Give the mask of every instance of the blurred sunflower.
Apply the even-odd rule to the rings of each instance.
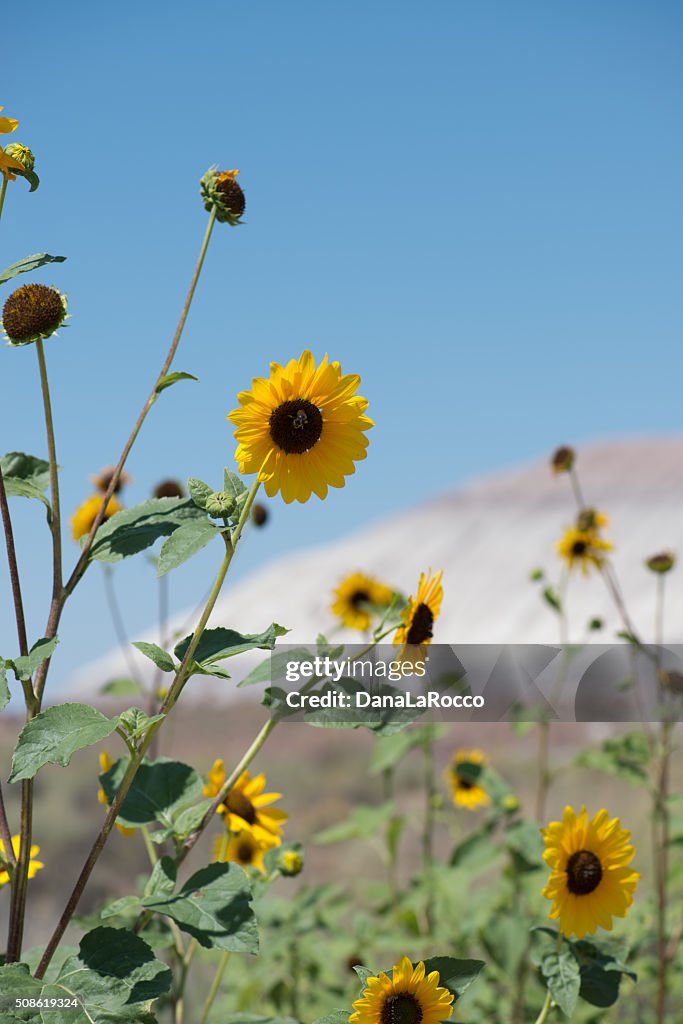
[[[552,901],[549,917],[558,920],[561,933],[566,936],[573,935],[580,939],[587,934],[593,934],[598,926],[611,931],[613,917],[625,917],[630,906],[640,875],[628,866],[636,851],[630,843],[630,833],[620,828],[619,818],[609,820],[607,811],[603,808],[589,821],[585,806],[577,816],[572,807],[566,806],[562,822],[552,822],[542,831],[546,848],[543,857],[552,870],[542,896]]]
[[[343,488],[346,476],[355,473],[355,462],[365,458],[368,442],[364,434],[374,423],[366,416],[367,400],[355,394],[360,382],[359,375],[342,375],[340,364],[324,357],[318,368],[310,351],[304,351],[299,359],[293,359],[284,367],[274,361],[270,366],[270,378],[253,378],[251,390],[238,393],[239,408],[232,411],[226,418],[236,426],[235,437],[238,443],[235,456],[241,474],[258,473],[269,498],[280,492],[285,503],[307,501],[313,492],[323,500],[327,495],[329,486]]]
[[[425,965],[421,960],[415,967],[405,955],[393,969],[391,979],[383,971],[377,976],[368,978],[362,997],[353,1003],[354,1012],[348,1018],[350,1024],[439,1024],[452,1016],[454,996],[448,989],[439,985],[440,977],[439,972],[433,971],[425,978]]]
[[[102,494],[95,494],[90,497],[78,508],[70,519],[73,539],[77,541],[83,536],[88,534],[102,504]],[[108,502],[105,511],[104,522],[115,514],[122,510],[122,506],[113,495]]]
[[[454,804],[474,811],[481,807],[489,806],[492,800],[480,778],[484,767],[488,760],[482,752],[476,749],[471,751],[461,750],[456,752],[451,763],[446,771],[446,779],[450,786],[452,799]]]
[[[31,845],[30,850],[28,873],[28,879],[33,878],[38,870],[44,867],[43,863],[34,859],[40,851],[40,847],[36,845]],[[7,861],[5,856],[6,851],[4,843],[0,838],[0,886],[7,884],[10,880],[10,876],[6,866]],[[19,857],[21,842],[20,835],[11,836],[12,847],[15,857]]]
[[[102,751],[99,756],[100,774],[104,774],[109,771],[112,766],[112,762],[108,752]],[[116,827],[120,834],[128,838],[136,833],[136,829],[122,825],[116,822]],[[100,785],[97,795],[98,802],[105,806],[109,807],[109,802],[102,786]]]
[[[263,858],[266,851],[279,844],[276,839],[266,844],[257,841],[252,833],[248,830],[243,830],[239,833],[230,835],[226,843],[224,836],[217,836],[214,841],[213,852],[214,861],[227,862],[234,862],[245,868],[253,867],[266,875],[266,871]]]
[[[430,568],[428,573],[421,574],[415,598],[410,597],[407,606],[402,615],[403,625],[398,628],[394,636],[393,644],[402,648],[397,658],[406,666],[412,665],[417,661],[425,661],[427,648],[432,641],[434,624],[439,614],[443,597],[442,578],[443,572],[439,571],[432,577]]]
[[[282,841],[282,825],[289,817],[284,811],[267,806],[282,797],[280,793],[264,793],[266,778],[263,772],[253,778],[246,769],[229,792],[226,799],[217,808],[217,813],[222,814],[226,826],[231,833],[239,833],[247,830],[253,837],[255,841],[266,847],[280,845]],[[208,797],[218,795],[225,781],[224,761],[217,759],[208,775],[208,781],[203,790],[203,794]]]
[[[361,631],[369,630],[372,621],[372,608],[386,608],[391,602],[394,593],[391,588],[373,578],[360,572],[356,572],[346,577],[333,592],[334,600],[330,609],[342,622],[344,626]]]
[[[561,558],[565,561],[570,571],[578,564],[583,574],[587,575],[591,566],[601,569],[605,560],[604,553],[613,549],[613,545],[600,536],[599,529],[608,523],[606,517],[590,509],[586,509],[579,513],[576,525],[568,528],[556,544],[556,549]]]

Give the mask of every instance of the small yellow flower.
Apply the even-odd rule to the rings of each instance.
[[[277,839],[267,843],[258,842],[251,831],[245,829],[238,833],[230,835],[226,843],[224,836],[217,836],[214,842],[213,853],[214,861],[229,862],[234,862],[245,868],[252,867],[265,874],[264,854],[269,849],[277,845]]]
[[[30,852],[28,874],[29,879],[33,878],[38,870],[44,867],[43,863],[34,859],[40,851],[40,847],[36,845],[31,845]],[[5,846],[2,840],[0,840],[0,886],[7,884],[10,880],[10,876],[6,866],[5,850]],[[19,857],[21,841],[20,835],[16,835],[11,837],[12,848],[16,859]]]
[[[580,511],[575,525],[567,529],[556,545],[557,552],[571,571],[577,564],[581,568],[583,575],[587,575],[591,566],[601,569],[605,561],[605,553],[613,549],[613,544],[602,538],[599,531],[609,523],[607,517],[593,509],[587,508]]]
[[[249,830],[256,842],[264,846],[282,844],[282,825],[289,816],[281,810],[267,806],[282,798],[280,793],[265,793],[266,776],[262,773],[252,778],[248,770],[245,769],[216,811],[222,815],[226,826],[231,833],[238,833]],[[225,781],[224,761],[217,759],[208,775],[208,781],[202,790],[206,797],[217,796]]]
[[[455,754],[451,764],[446,771],[445,776],[450,787],[453,804],[473,811],[491,804],[491,798],[479,779],[482,770],[488,760],[480,750],[458,750]]]
[[[108,752],[102,751],[99,756],[100,774],[108,772],[112,766],[112,762]],[[134,835],[137,829],[122,825],[117,822],[116,827],[120,834],[127,837]],[[109,806],[109,804],[104,790],[101,785],[98,790],[97,797],[98,801],[105,806]]]
[[[302,872],[304,864],[304,860],[302,855],[295,850],[290,850],[285,851],[281,856],[278,864],[281,874],[288,877],[294,877]]]
[[[636,851],[630,843],[630,833],[620,828],[619,818],[609,819],[607,810],[602,809],[589,821],[585,806],[577,815],[571,806],[565,806],[563,821],[551,822],[542,832],[546,848],[543,857],[552,870],[542,896],[552,901],[549,918],[558,919],[561,933],[566,936],[574,935],[579,939],[600,927],[611,931],[613,917],[625,917],[631,904],[640,875],[628,866]]]
[[[83,536],[88,534],[102,504],[102,494],[94,494],[81,505],[70,519],[73,539],[77,541]],[[104,519],[106,521],[123,508],[116,498],[112,496],[107,504]]]
[[[9,180],[15,180],[16,176],[15,171],[23,172],[24,166],[17,160],[5,153],[2,147],[0,147],[0,170],[4,176]],[[19,123],[16,119],[0,116],[0,134],[8,134],[12,132],[17,128]],[[5,109],[0,105],[0,111]]]
[[[425,977],[425,964],[421,960],[415,967],[405,955],[393,969],[391,978],[383,972],[376,976],[368,978],[362,997],[353,1003],[354,1012],[348,1018],[350,1024],[440,1024],[453,1014],[454,995],[446,988],[439,985],[441,975],[435,970]]]
[[[344,626],[361,631],[367,631],[372,623],[372,614],[371,607],[386,608],[391,602],[393,593],[391,588],[364,573],[356,572],[346,577],[334,591],[334,601],[330,609],[342,622]]]
[[[415,598],[410,597],[408,605],[402,614],[403,624],[394,635],[393,644],[402,648],[397,658],[407,667],[426,659],[427,649],[432,640],[434,625],[439,614],[443,597],[442,578],[443,572],[439,571],[432,577],[430,568],[428,573],[421,574]]]

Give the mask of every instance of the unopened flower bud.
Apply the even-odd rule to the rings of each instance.
[[[303,870],[304,862],[303,856],[299,852],[290,849],[285,851],[280,855],[277,866],[282,875],[288,877],[293,877],[299,874]]]
[[[561,446],[554,451],[550,462],[551,468],[554,473],[558,473],[569,472],[572,468],[576,458],[576,454],[574,449],[568,446]]]
[[[251,515],[252,521],[256,527],[262,527],[266,524],[269,517],[268,509],[262,503],[256,503],[252,506]]]
[[[4,152],[10,157],[20,163],[26,171],[33,172],[35,164],[35,158],[33,152],[27,147],[19,143],[14,142],[9,144],[4,148]]]
[[[159,498],[172,497],[181,498],[185,496],[185,491],[183,487],[178,481],[172,479],[168,479],[159,483],[155,488],[153,494],[154,498]]]
[[[508,794],[502,799],[501,804],[502,808],[508,813],[514,813],[519,809],[520,803],[517,797],[513,794]]]
[[[675,564],[675,556],[673,552],[667,551],[662,551],[649,558],[645,563],[648,569],[654,573],[659,574],[667,573],[672,570]]]
[[[98,472],[100,473],[91,476],[90,479],[97,489],[103,493],[106,492],[115,474],[115,466],[106,466]],[[124,470],[120,474],[113,493],[118,493],[126,485],[131,482],[131,478]]]
[[[206,500],[205,511],[213,518],[226,518],[233,512],[235,505],[235,499],[222,492],[213,492]]]

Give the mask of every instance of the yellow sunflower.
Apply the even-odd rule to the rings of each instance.
[[[307,501],[313,492],[323,500],[327,495],[329,486],[342,488],[346,477],[356,472],[354,462],[365,458],[368,441],[364,434],[374,423],[366,416],[367,400],[355,394],[360,382],[359,375],[342,375],[340,364],[324,357],[318,368],[310,351],[304,351],[299,359],[293,359],[284,367],[274,361],[270,366],[270,378],[253,378],[251,390],[238,393],[240,408],[233,410],[226,418],[236,426],[235,437],[238,443],[235,456],[241,474],[258,473],[268,496],[272,497],[279,491],[286,503]]]
[[[425,964],[421,960],[415,967],[405,955],[393,969],[391,978],[383,972],[367,979],[367,985],[361,998],[353,1003],[354,1012],[348,1018],[350,1024],[430,1024],[437,1024],[448,1019],[453,1012],[454,995],[439,984],[441,975],[435,970],[425,977]]]
[[[342,622],[344,626],[361,631],[369,630],[372,621],[371,606],[386,608],[391,602],[394,593],[391,588],[373,578],[360,572],[356,572],[346,577],[334,591],[334,601],[330,609]]]
[[[592,508],[584,508],[579,512],[575,524],[567,529],[556,545],[556,550],[571,571],[578,564],[583,574],[587,575],[591,566],[601,569],[605,560],[605,552],[611,551],[614,545],[600,536],[600,529],[608,525],[608,517]]]
[[[94,494],[81,505],[70,519],[73,539],[78,540],[89,532],[102,504],[102,494]],[[113,495],[106,506],[104,521],[110,518],[116,513],[122,510],[122,506]]]
[[[214,840],[213,855],[215,861],[236,863],[245,868],[254,867],[265,875],[264,855],[267,850],[277,845],[279,841],[275,839],[266,844],[258,842],[250,831],[245,829],[238,833],[230,835],[226,843],[225,836],[219,836]]]
[[[43,863],[34,859],[40,851],[40,847],[33,844],[30,848],[30,854],[28,872],[28,879],[33,878],[38,870],[44,867]],[[7,884],[10,880],[10,876],[6,866],[5,849],[4,843],[0,838],[0,886]],[[19,835],[11,836],[12,847],[15,857],[19,858],[21,840]]]
[[[99,756],[100,774],[107,773],[112,766],[112,762],[108,752],[102,751]],[[136,829],[122,825],[116,822],[116,827],[120,834],[128,838],[136,833]],[[109,802],[102,786],[100,786],[97,795],[98,802],[105,806],[109,807]]]
[[[454,804],[474,811],[481,807],[489,806],[491,802],[490,796],[480,781],[481,772],[488,760],[480,750],[459,750],[455,754],[451,763],[446,771],[446,779],[450,786],[452,799]]]
[[[624,917],[633,901],[633,897],[640,875],[629,867],[635,851],[630,842],[630,833],[620,828],[619,818],[609,820],[607,811],[603,808],[589,821],[585,806],[577,816],[572,807],[566,806],[562,822],[552,822],[542,831],[546,848],[543,857],[552,870],[542,895],[552,901],[550,919],[559,919],[560,932],[566,936],[574,935],[578,938],[595,933],[597,927],[612,930],[612,917]]]
[[[394,636],[393,644],[402,648],[398,658],[404,665],[409,666],[426,659],[426,651],[432,639],[434,624],[439,614],[443,597],[442,578],[443,572],[439,571],[432,577],[430,568],[428,573],[421,574],[415,598],[411,596],[407,606],[402,615],[403,625],[398,628]]]
[[[16,180],[16,175],[13,171],[23,172],[25,166],[4,152],[3,148],[0,145],[0,170],[5,177],[9,180]],[[19,123],[16,119],[0,116],[0,134],[8,134],[12,132],[17,128]],[[0,111],[5,109],[0,105]]]
[[[258,843],[267,847],[280,845],[282,841],[282,825],[289,817],[284,811],[267,806],[282,797],[280,793],[264,793],[266,778],[263,772],[253,778],[246,769],[229,792],[226,799],[217,808],[217,813],[222,814],[226,826],[230,832],[237,833],[248,831]],[[218,795],[225,781],[224,761],[217,759],[208,775],[208,782],[203,789],[204,795],[208,797]]]

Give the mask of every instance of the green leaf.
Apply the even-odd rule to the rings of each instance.
[[[238,688],[265,682],[269,684],[285,677],[288,662],[312,661],[316,656],[310,649],[302,648],[291,648],[286,651],[279,651],[267,658],[257,666],[238,683]]]
[[[638,976],[622,962],[620,944],[610,939],[585,939],[571,943],[580,968],[580,997],[593,1006],[607,1008],[617,1001],[622,976],[627,976],[636,982]]]
[[[351,1012],[350,1010],[342,1010],[338,1009],[332,1011],[328,1014],[315,1020],[313,1024],[348,1024],[348,1020]]]
[[[485,965],[484,961],[473,959],[459,959],[448,957],[440,957],[436,956],[425,960],[425,976],[434,970],[438,971],[440,977],[439,984],[447,988],[458,999],[467,988],[475,981]]]
[[[222,1014],[221,1019],[221,1024],[299,1024],[294,1018],[279,1015],[275,1017],[241,1012],[234,1013]],[[344,1024],[348,1019],[348,1013],[344,1020]]]
[[[495,828],[495,820],[490,819],[474,830],[455,846],[451,855],[450,863],[452,867],[467,868],[475,867],[483,871],[501,854],[495,843],[491,843],[491,835]]]
[[[554,1000],[567,1017],[571,1017],[576,1007],[580,989],[580,976],[579,965],[571,947],[564,946],[561,950],[545,954],[541,960],[540,969]]]
[[[157,566],[157,576],[161,577],[185,562],[202,549],[212,540],[220,534],[220,530],[207,519],[200,519],[185,524],[176,530],[162,545]]]
[[[115,562],[139,553],[149,547],[162,537],[169,536],[182,526],[191,521],[204,520],[205,514],[188,498],[161,498],[148,500],[129,509],[122,510],[101,525],[96,534],[90,553],[90,559],[108,562]]]
[[[243,495],[245,498],[248,492],[246,486],[238,475],[226,468],[224,471],[224,493],[228,496],[234,498],[238,503]]]
[[[179,371],[174,371],[163,376],[156,386],[155,391],[157,395],[167,388],[182,380],[190,380],[197,381],[200,379],[190,373]]]
[[[378,834],[387,824],[393,815],[395,810],[394,804],[390,801],[378,807],[361,805],[357,805],[352,808],[347,819],[325,829],[315,835],[313,841],[318,844],[323,845],[355,839],[368,839]]]
[[[537,825],[530,821],[518,821],[511,824],[505,831],[504,840],[506,847],[515,854],[515,860],[518,870],[533,871],[545,867],[543,857],[544,845],[540,831]]]
[[[158,668],[165,672],[175,672],[176,666],[170,654],[154,643],[141,641],[139,642],[131,642],[133,646],[149,659],[153,661]]]
[[[175,863],[171,857],[164,856],[155,864],[151,875],[144,889],[144,897],[164,897],[169,896],[173,893],[175,889],[177,873]]]
[[[127,696],[142,693],[142,687],[137,681],[126,677],[122,677],[110,680],[100,688],[100,695],[112,697]]]
[[[67,258],[63,256],[53,256],[47,253],[39,253],[24,258],[4,270],[0,275],[0,285],[22,273],[30,272],[39,268],[49,263],[64,262]]]
[[[0,461],[6,493],[10,496],[18,496],[41,501],[45,506],[48,512],[48,522],[51,516],[51,506],[44,493],[49,485],[49,464],[44,460],[18,452],[12,452],[0,457]]]
[[[198,508],[205,510],[208,498],[214,493],[213,488],[204,482],[196,478],[189,478],[187,482],[190,496],[193,501]]]
[[[15,658],[12,662],[7,663],[12,666],[16,677],[19,681],[28,681],[41,663],[51,657],[58,643],[58,637],[49,639],[43,638],[37,641],[32,647],[28,655]]]
[[[230,863],[214,863],[192,875],[177,894],[165,897],[147,897],[142,902],[146,908],[165,915],[175,921],[181,929],[195,938],[202,946],[230,951],[256,953],[258,949],[258,930],[251,902],[251,891],[245,872],[238,865]]]
[[[151,832],[151,838],[153,842],[160,844],[172,838],[178,841],[183,841],[198,828],[206,812],[212,804],[212,798],[208,798],[181,810],[175,809],[170,815],[171,822],[167,827]]]
[[[598,750],[585,752],[577,758],[577,765],[619,777],[632,784],[639,785],[648,778],[647,767],[650,760],[650,753],[646,737],[641,732],[633,732],[611,739],[606,740]]]
[[[11,666],[0,657],[0,712],[4,709],[10,701],[11,695],[7,681],[6,674],[6,669]]]
[[[118,719],[109,719],[91,706],[77,703],[67,703],[51,707],[39,714],[25,725],[20,734],[13,757],[10,782],[33,778],[47,762],[67,767],[73,754],[78,750],[97,743],[111,734],[116,728]]]
[[[201,797],[203,785],[201,777],[188,765],[166,758],[159,758],[154,761],[143,761],[124,800],[118,819],[121,824],[134,827],[156,821],[167,827],[172,825],[174,815],[187,805]],[[128,758],[123,758],[98,778],[111,805],[127,767]]]
[[[155,722],[162,720],[165,716],[161,713],[154,716],[148,716],[142,709],[135,707],[130,707],[120,714],[118,720],[119,727],[125,732],[129,739],[134,740],[144,733]]]
[[[370,761],[370,773],[374,775],[394,767],[410,750],[423,745],[425,742],[437,740],[446,734],[448,727],[444,725],[428,725],[405,730],[388,736],[380,736],[376,741]]]
[[[552,587],[548,586],[542,591],[543,597],[548,605],[554,610],[558,612],[562,612],[562,606],[560,597],[557,591]]]
[[[278,637],[285,635],[289,631],[274,623],[260,634],[244,635],[233,630],[221,627],[205,630],[194,653],[194,660],[202,665],[227,658],[254,649],[272,649]],[[191,635],[186,637],[175,646],[174,653],[181,662],[192,639]]]

